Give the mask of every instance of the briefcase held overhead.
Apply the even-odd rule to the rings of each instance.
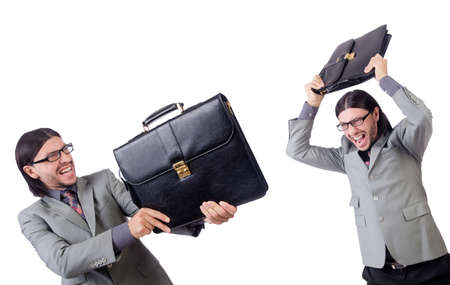
[[[378,53],[383,56],[387,49],[391,36],[387,31],[386,24],[358,38],[349,40],[341,44],[336,48],[328,62],[321,71],[319,75],[324,82],[325,86],[320,89],[312,89],[315,93],[323,95],[339,90],[359,84],[372,78],[375,75],[373,70],[368,73],[364,73],[365,66],[369,63],[370,59]]]
[[[229,102],[224,95],[219,94],[206,101],[184,110],[182,103],[168,105],[152,114],[143,123],[145,131],[113,151],[120,169],[121,177],[130,193],[135,204],[139,207],[148,207],[162,212],[172,218],[168,226],[173,229],[204,218],[199,207],[205,201],[226,201],[234,205],[240,205],[264,196],[268,188],[266,181],[236,119]],[[149,124],[163,115],[180,108],[181,114],[151,129]]]

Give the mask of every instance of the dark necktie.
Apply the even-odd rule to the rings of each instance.
[[[361,158],[365,165],[369,168],[370,164],[370,150],[366,151],[358,151],[359,154]]]
[[[366,162],[365,160],[365,164],[367,165],[368,168],[370,165],[370,151],[371,150],[367,151],[368,160]]]
[[[68,205],[84,218],[85,218],[83,211],[79,202],[77,196],[75,192],[71,190],[64,190],[62,192],[61,191],[62,201]]]

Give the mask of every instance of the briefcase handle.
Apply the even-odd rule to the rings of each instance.
[[[178,109],[181,113],[185,110],[183,108],[184,104],[185,103],[172,103],[156,111],[146,118],[142,123],[145,131],[148,133],[149,129],[148,125],[152,122],[169,113],[173,111]]]

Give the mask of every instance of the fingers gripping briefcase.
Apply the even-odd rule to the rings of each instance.
[[[168,105],[152,114],[143,123],[145,131],[113,151],[120,169],[121,177],[130,193],[135,204],[139,207],[148,207],[162,212],[172,218],[168,227],[175,228],[204,218],[199,208],[203,201],[226,201],[234,205],[239,205],[265,196],[268,186],[253,154],[244,136],[228,101],[224,95],[218,94],[210,99],[184,110],[182,103]],[[181,114],[152,129],[148,127],[150,123],[177,108],[181,110]]]
[[[321,71],[319,75],[324,82],[325,86],[319,90],[313,89],[315,93],[323,95],[352,86],[359,84],[370,79],[374,76],[374,69],[368,73],[364,73],[365,66],[369,63],[370,59],[378,53],[383,56],[387,49],[391,36],[387,31],[386,25],[384,25],[356,39],[351,39],[341,44],[336,48],[328,62]]]

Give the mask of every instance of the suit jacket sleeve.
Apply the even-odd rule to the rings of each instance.
[[[432,134],[432,115],[430,110],[425,105],[423,101],[404,87],[398,89],[392,97],[395,102],[402,112],[407,117],[398,124],[394,130],[394,134],[398,137],[402,144],[408,151],[412,155],[419,161],[421,161]]]
[[[108,230],[96,236],[79,243],[73,244],[69,244],[62,238],[53,232],[44,219],[36,215],[21,212],[18,217],[22,232],[31,243],[40,257],[51,270],[64,278],[72,278],[78,275],[115,262],[116,258],[113,248],[112,241],[111,230]]]
[[[106,170],[110,187],[111,193],[121,208],[127,216],[133,216],[139,209],[133,202],[130,194],[127,190],[123,182],[116,178],[110,170]],[[183,235],[198,236],[200,232],[204,227],[203,221],[197,222],[172,230],[171,233]]]
[[[133,202],[130,193],[126,189],[125,185],[118,179],[115,176],[108,168],[106,172],[108,180],[108,184],[112,195],[124,213],[129,217],[134,216],[139,209]]]
[[[327,170],[345,173],[342,147],[336,148],[328,148],[310,145],[310,139],[314,120],[308,119],[294,119],[289,121],[289,140],[286,151],[289,156],[294,159],[312,166]]]

